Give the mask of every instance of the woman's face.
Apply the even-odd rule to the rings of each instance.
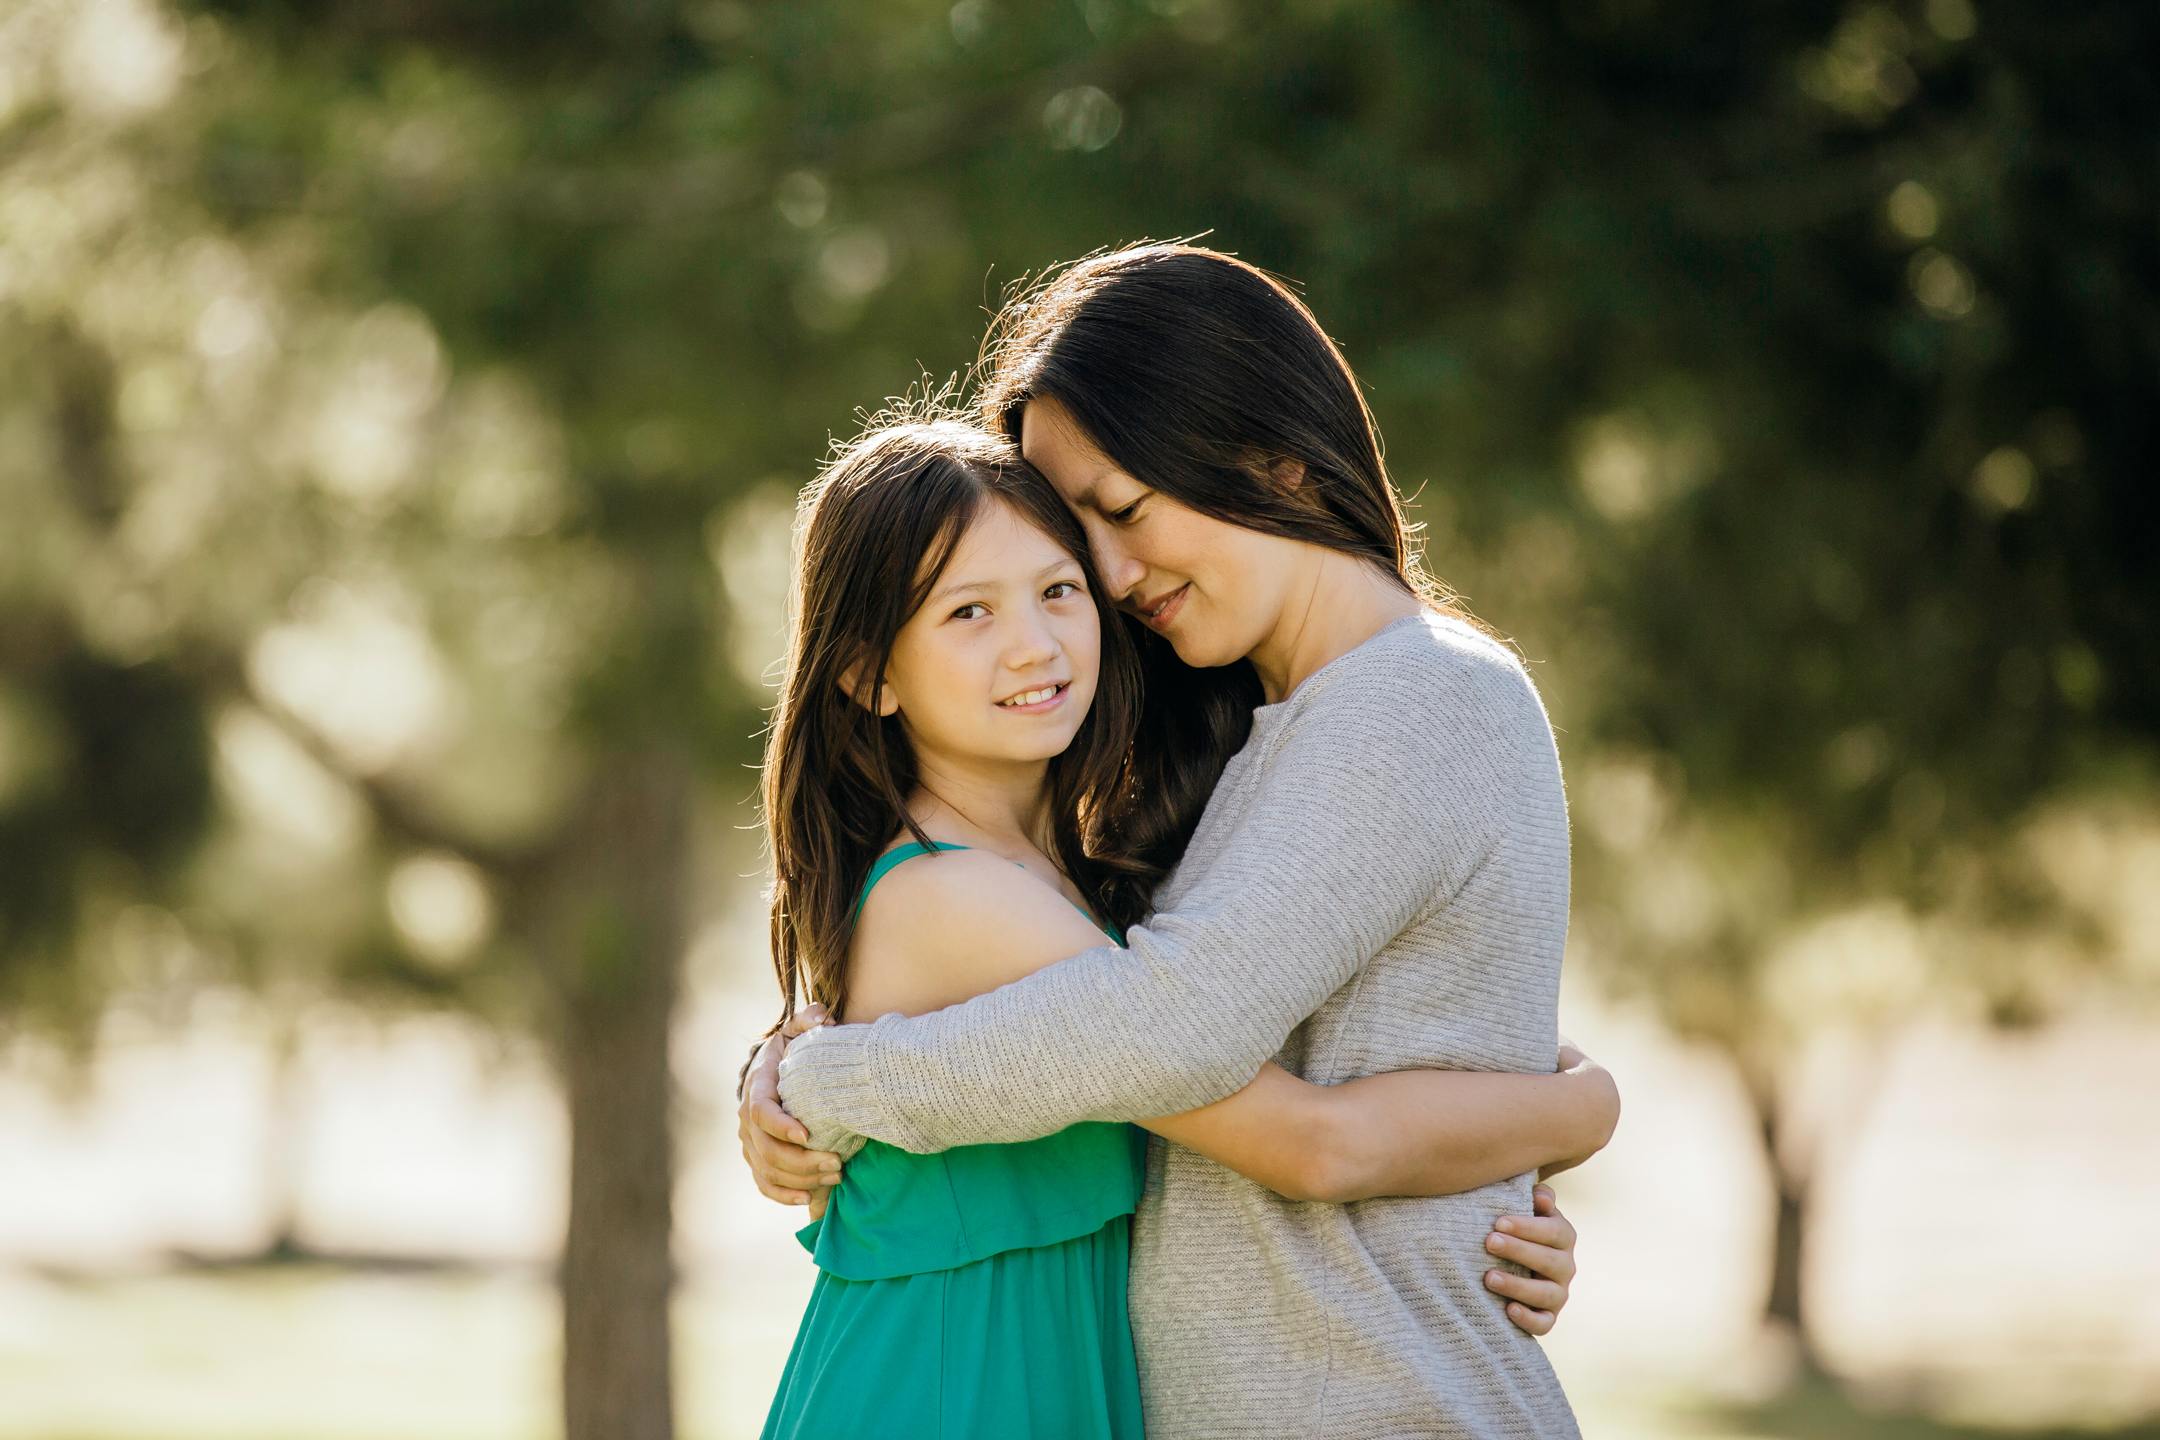
[[[1100,663],[1100,620],[1079,562],[1004,502],[986,503],[964,533],[930,595],[899,632],[876,706],[882,714],[900,713],[919,756],[962,761],[1042,762],[1068,748],[1094,699]]]
[[[1103,580],[1115,601],[1169,639],[1182,661],[1197,667],[1222,666],[1249,655],[1274,633],[1310,560],[1307,545],[1216,520],[1146,487],[1107,457],[1060,402],[1037,398],[1027,403],[1023,417],[1022,450],[1078,515],[1089,538]]]

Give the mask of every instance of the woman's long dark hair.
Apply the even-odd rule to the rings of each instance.
[[[1306,307],[1280,283],[1251,265],[1218,252],[1184,245],[1146,245],[1100,254],[1052,274],[1007,302],[986,343],[979,407],[986,424],[1018,444],[1026,402],[1042,397],[1060,402],[1105,455],[1142,484],[1204,514],[1241,527],[1326,547],[1370,561],[1437,610],[1462,615],[1454,597],[1424,572],[1369,411],[1349,366]],[[1205,671],[1184,665],[1164,639],[1125,616],[1144,669],[1144,702],[1128,774],[1105,826],[1129,854],[1160,872],[1178,860],[1229,757],[1244,744],[1263,691],[1248,661]],[[1286,462],[1303,464],[1302,482],[1284,483]]]
[[[899,632],[932,590],[971,521],[991,502],[1003,503],[1073,556],[1083,569],[1103,630],[1101,671],[1093,704],[1069,748],[1050,762],[1048,778],[1053,857],[1100,915],[1122,926],[1135,920],[1156,872],[1124,855],[1100,830],[1111,796],[1122,782],[1139,704],[1139,661],[1099,582],[1081,527],[1051,486],[1021,459],[1016,444],[926,405],[878,424],[838,454],[800,501],[789,652],[763,773],[763,804],[774,863],[770,942],[783,997],[783,1025],[801,1002],[822,1002],[836,1019],[846,1011],[848,953],[861,886],[880,853],[903,831],[930,844],[905,807],[917,778],[916,760],[899,715],[881,717],[852,697],[848,677],[875,694]]]

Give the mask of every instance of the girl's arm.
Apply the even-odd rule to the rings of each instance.
[[[1457,1193],[1537,1170],[1543,1175],[1571,1167],[1605,1146],[1618,1120],[1618,1090],[1608,1072],[1564,1042],[1557,1073],[1541,1075],[1425,1070],[1393,1072],[1330,1086],[1311,1085],[1269,1062],[1249,1085],[1229,1098],[1183,1114],[1141,1122],[1144,1126],[1293,1200],[1342,1203],[1381,1196],[1427,1196]]]

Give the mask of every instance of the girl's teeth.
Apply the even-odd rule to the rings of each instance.
[[[1053,697],[1057,692],[1057,687],[1053,686],[1033,692],[1027,692],[1002,703],[1009,707],[1023,706],[1041,702]]]

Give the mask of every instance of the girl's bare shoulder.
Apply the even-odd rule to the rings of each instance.
[[[912,858],[888,871],[866,898],[850,954],[848,1019],[870,1019],[890,1011],[916,1015],[957,1003],[1020,978],[1060,959],[1110,942],[1063,895],[1025,869],[986,850],[954,850]]]

